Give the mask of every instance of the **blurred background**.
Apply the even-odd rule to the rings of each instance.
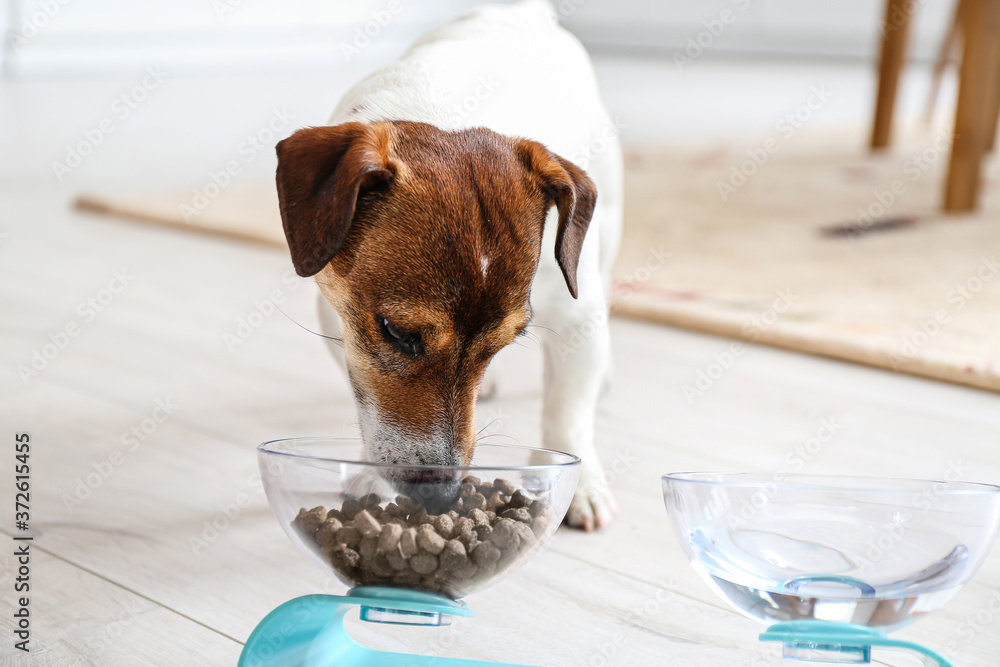
[[[957,35],[958,0],[813,0],[731,0],[658,2],[651,0],[560,0],[552,4],[561,21],[591,51],[600,87],[626,154],[626,236],[616,276],[632,300],[620,312],[724,335],[742,335],[747,312],[759,312],[778,289],[791,284],[827,291],[810,295],[809,313],[795,322],[787,318],[755,340],[960,382],[1000,389],[995,348],[982,324],[958,323],[914,355],[902,350],[953,285],[976,269],[969,253],[994,240],[987,224],[958,237],[941,216],[949,179],[983,192],[965,197],[967,210],[997,199],[991,164],[960,149],[975,170],[948,169],[962,41]],[[274,144],[300,127],[325,124],[342,93],[366,74],[399,57],[421,33],[474,7],[476,2],[218,0],[136,3],[119,0],[8,0],[5,6],[0,117],[0,193],[8,202],[3,213],[28,212],[47,227],[76,207],[183,227],[264,229],[274,245],[282,245],[273,188]],[[644,286],[631,279],[651,248],[662,244],[677,250],[669,267]],[[879,150],[871,150],[878,86],[890,102]],[[924,225],[924,237],[869,234],[909,226],[918,217]],[[890,77],[879,75],[880,51],[895,44]],[[909,260],[914,255],[948,270],[929,274]],[[810,331],[786,330],[808,319],[827,321]],[[983,69],[970,90],[986,89],[983,80],[1000,81]],[[832,235],[866,244],[837,244],[823,238]],[[965,0],[966,6],[993,6],[986,0]],[[773,241],[800,234],[787,248]],[[976,317],[990,310],[980,297]],[[831,265],[823,265],[829,252],[840,254]],[[745,282],[764,271],[770,280]],[[869,301],[847,300],[863,290]],[[689,294],[712,295],[692,304]],[[740,247],[740,264],[729,257]]]
[[[71,190],[112,179],[119,183],[169,181],[181,186],[198,184],[211,164],[226,159],[245,136],[270,117],[275,105],[295,116],[285,134],[300,126],[322,123],[350,82],[399,56],[421,32],[478,4],[463,0],[422,3],[400,0],[394,14],[384,1],[185,0],[135,3],[124,0],[6,0],[0,19],[3,40],[2,152],[18,159],[3,161],[3,184]],[[882,5],[868,0],[715,0],[711,2],[635,0],[564,0],[556,6],[563,23],[581,39],[594,56],[607,104],[623,122],[624,141],[678,143],[730,138],[770,132],[775,118],[818,79],[836,84],[834,97],[820,112],[819,119],[855,121],[861,129],[872,112]],[[953,3],[948,0],[925,0],[914,15],[910,51],[916,66],[908,69],[902,90],[901,113],[917,109],[926,89],[926,74],[950,22]],[[51,167],[88,128],[110,114],[113,101],[139,83],[149,66],[164,72],[164,82],[115,125],[114,132],[77,168],[59,180]],[[734,19],[696,49],[690,63],[677,62],[726,10]],[[274,164],[269,150],[247,170],[265,172]],[[121,160],[135,161],[135,169],[119,170]]]
[[[1000,262],[1000,166],[992,153],[959,179],[980,186],[978,212],[955,216],[942,210],[959,94],[955,40],[932,113],[933,74],[953,29],[957,0],[633,0],[553,0],[561,21],[591,52],[601,92],[625,151],[625,234],[616,270],[612,314],[611,325],[616,377],[596,416],[597,448],[621,507],[619,522],[598,536],[560,530],[551,548],[522,572],[474,599],[484,623],[460,625],[440,652],[537,664],[601,664],[603,647],[624,632],[619,664],[697,665],[783,664],[774,652],[757,647],[758,626],[727,611],[689,569],[666,523],[658,475],[677,470],[739,470],[943,478],[957,465],[966,481],[1000,481]],[[0,0],[0,399],[0,429],[31,432],[36,572],[31,611],[37,639],[54,664],[234,664],[242,643],[266,612],[295,594],[344,591],[306,566],[276,523],[262,492],[253,447],[270,438],[358,433],[352,391],[315,332],[317,285],[293,273],[276,213],[274,144],[301,127],[325,124],[340,97],[363,76],[399,57],[421,33],[479,4],[464,0]],[[539,446],[543,329],[505,350],[497,399],[480,405],[476,426],[501,441]],[[996,625],[966,638],[961,624],[994,607],[1000,584],[1000,554],[997,549],[975,585],[912,634],[975,667],[996,666]],[[896,40],[899,83],[886,148],[871,148],[882,43]],[[997,70],[978,72],[1000,99],[1000,49],[993,49]],[[0,587],[9,592],[13,549],[0,556]],[[15,496],[6,466],[0,481],[0,504]],[[652,599],[658,612],[637,621],[634,612]],[[1,595],[0,613],[10,620],[12,595]],[[979,13],[997,0],[962,0]]]

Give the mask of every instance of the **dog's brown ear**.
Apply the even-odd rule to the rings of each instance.
[[[556,259],[562,271],[568,288],[573,298],[577,298],[577,268],[582,245],[595,208],[597,193],[595,185],[585,172],[574,164],[554,154],[537,142],[525,140],[520,143],[520,154],[528,168],[539,178],[542,190],[556,205],[558,212],[558,224],[555,248]]]
[[[359,195],[367,188],[390,184],[395,176],[396,166],[390,159],[390,131],[386,125],[351,122],[335,126],[302,129],[277,144],[278,164],[276,178],[280,212],[294,267],[298,275],[305,277],[318,273],[342,248],[351,225]]]

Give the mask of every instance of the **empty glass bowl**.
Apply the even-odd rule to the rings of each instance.
[[[358,438],[298,438],[267,442],[258,447],[258,460],[265,492],[276,518],[295,545],[324,570],[331,571],[348,586],[393,586],[438,593],[457,599],[489,584],[527,560],[557,530],[576,489],[580,463],[578,457],[554,451],[524,447],[478,444],[472,466],[450,466],[366,463],[363,445]]]
[[[939,608],[974,575],[986,556],[1000,525],[1000,487],[987,484],[832,476],[723,473],[680,473],[663,476],[663,494],[675,534],[696,571],[731,605],[748,616],[768,622],[819,620],[870,626],[888,632],[898,629]]]

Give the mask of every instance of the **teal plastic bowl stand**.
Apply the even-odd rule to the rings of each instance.
[[[951,662],[936,652],[917,643],[891,639],[885,633],[873,628],[859,625],[822,621],[793,621],[774,624],[758,637],[762,641],[778,641],[783,643],[783,657],[798,660],[848,664],[871,664],[872,647],[881,647],[915,653],[926,667],[954,667]]]
[[[371,586],[353,588],[344,596],[320,594],[308,595],[293,599],[272,610],[256,627],[246,642],[237,667],[320,667],[361,665],[375,667],[439,667],[455,666],[525,667],[513,664],[378,651],[359,645],[349,634],[344,624],[345,615],[356,607],[360,607],[362,620],[379,623],[432,626],[449,625],[451,616],[472,617],[473,613],[466,605],[441,595],[399,588]]]

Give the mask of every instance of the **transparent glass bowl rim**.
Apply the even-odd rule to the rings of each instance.
[[[309,443],[330,442],[340,444],[357,443],[361,442],[361,437],[341,436],[310,436],[269,440],[256,447],[259,452],[272,456],[281,456],[298,459],[368,467],[383,469],[403,469],[407,471],[420,470],[449,470],[478,471],[487,470],[510,471],[533,471],[551,468],[570,467],[581,464],[581,459],[574,455],[554,450],[518,445],[510,445],[486,443],[478,444],[476,448],[505,449],[548,453],[561,460],[549,463],[507,466],[497,465],[450,465],[428,464],[388,463],[341,459],[278,450],[274,448],[284,443]]]
[[[774,484],[785,490],[886,494],[924,490],[930,485],[944,485],[937,493],[960,494],[991,494],[1000,493],[1000,486],[986,483],[974,482],[864,476],[781,473],[699,472],[679,472],[661,476],[664,482],[735,488],[761,488]],[[783,477],[784,481],[778,482],[776,477]]]

